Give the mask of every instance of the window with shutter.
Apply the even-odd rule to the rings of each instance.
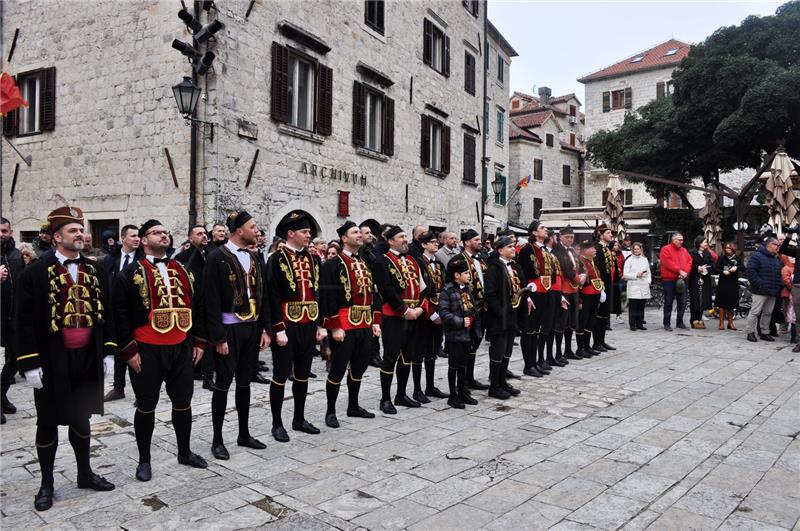
[[[611,109],[613,110],[622,109],[625,105],[625,94],[627,89],[623,90],[618,90],[611,92]]]
[[[541,211],[543,207],[543,199],[541,198],[534,198],[533,201],[533,218],[535,219],[539,219],[541,215]]]
[[[423,43],[423,60],[426,65],[432,66],[433,56],[433,24],[428,19],[424,19],[423,30],[423,34],[424,38]]]
[[[371,28],[383,35],[385,30],[384,19],[385,6],[384,5],[384,0],[365,0],[365,23]]]
[[[17,75],[17,85],[19,88],[20,96],[28,102],[28,106],[19,107],[15,112],[16,125],[15,134],[20,137],[38,134],[42,133],[42,122],[43,112],[42,108],[43,98],[43,70],[38,70]],[[54,122],[54,115],[51,116]]]
[[[562,165],[562,184],[565,185],[570,185],[571,177],[571,167],[568,165]]]
[[[496,141],[501,144],[504,142],[504,134],[505,130],[504,123],[504,110],[498,106],[496,111],[497,115],[497,122]]]
[[[440,171],[445,174],[449,174],[450,170],[450,161],[451,131],[449,126],[441,125],[441,138],[442,142],[441,149],[441,160]]]
[[[576,144],[576,136],[574,133],[570,133],[570,145],[575,146]]]
[[[472,16],[476,17],[478,16],[479,2],[478,0],[462,0],[462,4]]]
[[[631,109],[632,107],[632,87],[628,87],[624,89],[624,105],[625,109]]]
[[[423,59],[424,63],[430,66],[438,72],[446,76],[450,75],[450,40],[441,29],[436,26],[428,19],[424,19],[424,26]]]
[[[421,143],[420,156],[421,166],[424,168],[430,168],[430,152],[431,146],[430,127],[431,129],[430,118],[426,115],[421,115]]]
[[[394,100],[384,95],[383,98],[383,128],[382,151],[386,156],[394,156]]]
[[[362,83],[354,80],[353,91],[353,108],[352,113],[353,119],[352,132],[353,144],[359,147],[363,147],[365,143],[365,124],[364,95],[364,88]]]
[[[554,145],[554,135],[549,133],[547,133],[546,136],[546,145],[549,147],[553,147]]]
[[[505,64],[502,56],[499,52],[497,58],[497,78],[500,83],[504,83],[504,78]]]
[[[476,64],[474,56],[465,50],[465,91],[474,96],[476,93],[476,75],[475,68]]]
[[[475,177],[476,161],[475,157],[476,145],[476,141],[475,136],[467,132],[465,132],[463,136],[464,150],[464,156],[463,165],[464,171],[463,180],[468,183],[475,183]]]
[[[319,71],[317,90],[317,108],[318,110],[316,128],[317,133],[324,136],[330,136],[332,132],[332,115],[333,93],[333,72],[331,68],[323,65],[318,65]]]
[[[610,91],[606,91],[602,93],[602,112],[608,112],[611,110],[610,103]]]
[[[606,190],[602,192],[602,205],[605,206],[608,200],[609,193],[610,192]]]
[[[625,205],[629,205],[633,204],[633,190],[631,189],[628,189],[624,190],[624,203]]]
[[[288,48],[273,41],[271,55],[272,60],[271,71],[271,115],[273,119],[285,123],[289,121],[289,55]]]
[[[6,137],[12,137],[16,136],[17,124],[17,110],[8,113],[2,118],[3,122],[3,135]]]
[[[42,69],[40,100],[41,105],[40,110],[40,130],[43,132],[55,130],[56,100],[56,67]]]
[[[543,180],[543,159],[534,159],[534,179],[541,181]]]
[[[507,188],[506,177],[502,175],[501,171],[495,171],[495,179],[501,182],[500,192],[495,195],[495,203],[501,205],[505,205],[507,200]]]
[[[450,72],[450,39],[447,35],[443,35],[442,63],[443,67],[441,73],[449,78]]]

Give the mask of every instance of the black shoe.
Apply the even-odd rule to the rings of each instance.
[[[336,416],[335,413],[327,413],[325,416],[325,425],[331,428],[337,428],[341,427]]]
[[[414,391],[412,395],[413,400],[417,401],[421,404],[425,404],[430,403],[430,401],[421,390],[417,391]]]
[[[605,330],[607,331],[611,331],[613,330],[610,324],[607,324]]]
[[[747,340],[751,342],[757,342],[757,339],[755,333],[748,333],[747,336]]]
[[[642,320],[641,322],[642,324],[646,324],[648,323],[644,320]]]
[[[310,371],[309,374],[309,378],[315,379],[316,377],[317,379],[317,374],[313,372]]]
[[[538,371],[535,367],[536,366],[530,366],[532,367],[527,367],[523,370],[523,374],[529,376],[539,378],[544,376],[544,374]]]
[[[251,376],[251,382],[256,383],[267,385],[270,384],[270,380],[267,379],[263,376],[257,371]]]
[[[177,457],[178,463],[184,465],[189,466],[195,468],[204,469],[208,467],[208,464],[205,459],[198,455],[192,452],[189,452],[188,456],[181,456],[180,453]]]
[[[672,327],[669,325],[664,325],[663,329],[666,331],[670,332],[672,331]]]
[[[477,380],[467,381],[467,386],[469,389],[478,390],[485,390],[489,389],[489,385],[484,383]]]
[[[258,365],[264,367],[262,366],[266,366],[266,362],[262,360],[258,360]]]
[[[77,485],[79,489],[89,489],[97,491],[110,491],[115,489],[115,485],[108,481],[103,477],[93,472],[87,477],[77,479]]]
[[[266,366],[259,366],[256,370],[260,372],[269,372],[270,370],[270,368]]]
[[[779,333],[776,331],[770,331],[769,335],[772,337],[779,337]]]
[[[458,399],[458,398],[454,396],[450,396],[452,397],[449,397],[447,402],[450,407],[458,409],[465,409],[465,404]]]
[[[394,403],[397,406],[402,406],[410,408],[416,408],[421,406],[421,404],[415,400],[411,398],[406,395],[396,396]]]
[[[636,326],[637,331],[638,330],[647,330],[647,328],[640,324]]]
[[[202,388],[208,390],[213,391],[212,384],[210,379],[203,379],[203,381]]]
[[[375,417],[375,414],[370,412],[365,409],[361,407],[353,408],[348,408],[346,414],[348,417],[363,418],[370,419]]]
[[[114,387],[112,390],[107,393],[104,397],[104,402],[108,402],[117,400],[125,398],[125,393],[123,388]]]
[[[590,357],[582,347],[574,352],[569,353],[567,356],[568,359],[573,360],[580,360],[585,358]]]
[[[508,400],[511,396],[506,390],[500,387],[491,387],[488,392],[488,396],[491,397],[503,400]]]
[[[681,329],[687,329],[687,328],[684,323],[681,322],[676,324],[676,328]]]
[[[448,354],[446,352],[442,351],[437,353],[437,358],[448,358]]]
[[[477,405],[478,403],[479,402],[470,395],[465,393],[458,396],[459,401],[467,405]]]
[[[221,443],[217,445],[212,444],[211,451],[212,454],[216,459],[225,460],[231,459],[228,451],[223,443]]]
[[[445,398],[449,398],[450,395],[441,391],[441,390],[436,387],[432,387],[425,390],[425,395],[430,397],[442,399]]]
[[[638,328],[634,325],[630,325],[629,327],[630,331],[636,331],[637,329]]]
[[[37,511],[45,511],[52,507],[54,494],[53,486],[46,487],[42,486],[36,494],[34,502],[34,506]]]
[[[251,436],[245,437],[237,437],[237,445],[241,447],[246,447],[259,450],[267,448],[265,444]]]
[[[507,369],[505,375],[506,378],[509,379],[520,379],[522,378],[518,375]]]
[[[554,358],[563,364],[566,365],[570,364],[569,363],[566,357],[562,356],[561,356]]]
[[[375,353],[371,358],[369,364],[374,367],[380,368],[382,365],[382,361],[381,356],[377,353]]]
[[[282,426],[277,426],[272,428],[271,433],[274,439],[279,442],[289,442],[290,439],[284,427]]]
[[[552,366],[548,364],[547,360],[542,362],[537,365],[541,368],[539,369],[542,370],[549,372],[548,373],[552,371]]]
[[[548,360],[548,364],[558,367],[564,367],[566,364],[560,361],[556,358],[555,358],[551,360]]]
[[[295,431],[299,431],[304,433],[313,434],[319,434],[321,431],[312,424],[306,420],[301,421],[303,422],[292,421],[292,429]]]
[[[144,482],[150,481],[152,477],[151,467],[150,463],[144,462],[140,462],[137,466],[135,476],[137,480]]]
[[[773,342],[775,341],[773,337],[769,335],[763,334],[759,334],[759,338],[764,341],[769,342]]]
[[[591,347],[591,349],[597,352],[602,353],[609,351],[601,344],[596,344]]]
[[[544,375],[549,375],[552,369],[553,368],[545,368],[544,364],[541,364],[537,363],[533,365],[536,370]]]
[[[385,414],[395,415],[398,412],[390,400],[380,400],[380,410]]]
[[[506,382],[504,383],[506,384],[501,385],[502,389],[504,390],[512,396],[517,396],[520,394],[520,390],[512,386]]]
[[[789,342],[793,344],[799,343],[798,342],[798,337],[796,336],[791,336]]]
[[[17,412],[17,409],[14,404],[10,402],[10,400],[6,397],[2,397],[2,404],[0,407],[1,412],[7,414],[13,414]]]
[[[603,342],[603,347],[605,347],[608,351],[612,351],[617,350],[616,348],[612,346],[605,342]]]

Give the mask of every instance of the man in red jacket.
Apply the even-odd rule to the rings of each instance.
[[[691,269],[692,260],[687,250],[683,246],[684,236],[679,233],[674,233],[671,239],[671,243],[664,246],[660,252],[661,275],[664,293],[664,309],[663,320],[664,330],[672,331],[670,324],[673,302],[677,298],[677,305],[676,328],[686,328],[683,322],[686,304],[685,287],[685,280],[688,276]],[[683,288],[678,287],[678,280],[682,281]]]

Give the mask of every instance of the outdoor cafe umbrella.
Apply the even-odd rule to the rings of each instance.
[[[624,203],[621,194],[619,176],[616,174],[610,174],[607,189],[608,193],[604,210],[604,215],[608,223],[612,230],[618,238],[623,238],[625,233],[624,216]]]
[[[719,202],[719,195],[710,193],[705,194],[705,204],[699,213],[700,218],[703,223],[703,233],[710,248],[719,251],[722,241],[722,212]]]
[[[786,153],[781,151],[776,154],[768,171],[763,173],[761,178],[765,179],[766,201],[769,213],[769,224],[776,229],[777,234],[781,234],[783,227],[797,226],[800,222],[800,203],[793,189],[793,177],[797,179],[797,174],[789,157]]]

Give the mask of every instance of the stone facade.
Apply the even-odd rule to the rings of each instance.
[[[407,228],[416,223],[457,230],[478,225],[475,205],[480,199],[480,135],[476,135],[476,185],[464,184],[463,124],[474,128],[483,111],[481,67],[483,3],[476,18],[459,2],[385,3],[385,31],[382,35],[365,24],[364,2],[256,2],[248,18],[244,18],[249,1],[217,2],[218,11],[202,12],[201,24],[216,18],[225,24],[211,49],[216,55],[212,71],[198,80],[204,98],[198,105],[198,119],[215,123],[212,141],[209,126],[200,126],[197,203],[198,221],[209,225],[237,207],[250,210],[270,235],[283,216],[298,208],[311,213],[322,236],[333,237],[344,216],[338,216],[341,191],[349,192],[349,219],[398,223]],[[170,44],[174,38],[192,42],[177,14],[179,1],[120,2],[78,2],[55,18],[35,2],[19,2],[5,6],[4,31],[9,36],[16,27],[25,27],[9,68],[18,73],[41,65],[58,67],[56,131],[13,141],[24,153],[33,155],[34,167],[21,169],[14,197],[3,196],[4,212],[23,230],[37,227],[44,213],[63,199],[86,208],[88,219],[118,219],[121,224],[157,217],[181,234],[187,226],[190,127],[178,115],[170,88],[192,68]],[[271,46],[273,42],[295,49],[311,61],[332,68],[332,135],[321,136],[278,123],[271,116]],[[353,144],[353,81],[372,86],[394,100],[394,153],[390,157],[370,152]],[[422,114],[433,116],[450,127],[450,173],[442,176],[423,169],[420,160]],[[450,40],[450,76],[445,76],[423,62],[423,22],[426,18]],[[465,92],[464,49],[476,55],[476,95]],[[502,86],[490,83],[490,109],[508,102],[508,69]],[[285,22],[326,44],[330,52],[317,51],[299,36],[278,29]],[[492,135],[489,150],[490,161],[508,167],[508,145],[496,146]],[[364,68],[388,78],[391,86],[378,86]],[[163,148],[170,150],[178,185],[174,186]],[[82,27],[75,35],[60,31],[65,25]],[[11,151],[3,147],[4,160],[11,161]],[[505,55],[507,70],[512,55],[498,47]],[[488,63],[496,69],[496,55]]]

